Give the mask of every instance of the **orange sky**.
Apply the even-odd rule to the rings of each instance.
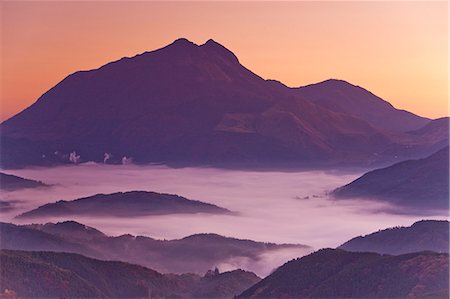
[[[265,78],[279,80],[290,86],[300,86],[332,78],[343,79],[366,88],[400,108],[432,118],[448,115],[447,87],[448,83],[448,2],[212,2],[4,2],[0,3],[1,13],[1,120],[5,119],[30,105],[42,94],[69,74],[79,70],[96,68],[110,61],[161,47],[180,37],[185,37],[199,44],[211,38],[221,43],[234,52],[245,66]]]

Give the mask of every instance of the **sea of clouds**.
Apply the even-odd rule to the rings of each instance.
[[[48,188],[29,189],[3,193],[0,200],[11,203],[10,208],[1,210],[0,220],[19,224],[42,222],[72,220],[97,228],[109,235],[134,234],[163,239],[180,238],[197,233],[215,233],[226,236],[267,242],[305,244],[317,249],[325,247],[336,247],[351,238],[384,228],[402,225],[410,225],[423,217],[416,215],[389,214],[386,204],[362,200],[340,201],[334,200],[327,195],[330,190],[348,183],[361,175],[363,171],[324,170],[306,171],[250,171],[209,168],[174,168],[158,165],[139,166],[135,165],[113,165],[86,163],[84,164],[46,168],[30,168],[4,171],[5,172],[27,178],[41,181],[53,185]],[[215,215],[199,214],[152,216],[128,218],[75,216],[48,219],[16,220],[14,216],[43,204],[63,199],[70,200],[97,194],[133,190],[142,190],[176,194],[192,199],[215,204],[235,212],[231,215]],[[275,267],[289,260],[311,251],[310,250],[283,250],[262,256],[259,262],[236,258],[225,261],[219,266],[224,270],[242,268],[255,271],[261,275],[266,275]],[[445,215],[434,215],[425,217],[429,219],[443,219]]]

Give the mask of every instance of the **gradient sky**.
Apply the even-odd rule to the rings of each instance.
[[[4,2],[0,3],[1,13],[1,120],[6,119],[30,105],[41,95],[69,74],[79,70],[92,69],[114,60],[162,47],[181,36],[201,44],[211,37],[237,54],[242,64],[266,79],[277,79],[290,86],[300,86],[332,78],[343,79],[366,88],[390,102],[398,108],[409,110],[420,115],[435,118],[448,115],[448,6],[447,2],[227,2]]]

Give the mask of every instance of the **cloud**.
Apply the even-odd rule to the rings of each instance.
[[[105,152],[104,155],[103,163],[106,164],[108,160],[112,157],[112,154],[108,153]]]
[[[272,273],[278,267],[282,265],[288,261],[309,254],[314,250],[311,248],[284,248],[282,249],[272,250],[265,252],[261,254],[255,259],[247,257],[237,256],[224,261],[217,266],[221,273],[222,272],[229,271],[237,269],[242,269],[248,271],[255,272],[259,277],[264,277]]]
[[[129,165],[133,163],[133,159],[132,157],[128,157],[124,156],[121,161],[122,165]]]
[[[180,238],[197,233],[215,233],[226,236],[268,242],[306,244],[318,249],[324,247],[335,247],[356,236],[376,231],[381,228],[403,225],[410,225],[423,217],[412,215],[400,215],[382,211],[385,205],[374,202],[357,200],[349,201],[330,200],[325,193],[351,181],[361,175],[361,172],[321,171],[286,172],[278,171],[243,171],[208,168],[171,168],[159,165],[119,165],[87,163],[81,163],[76,166],[70,165],[47,168],[14,169],[9,173],[44,182],[55,186],[38,190],[33,189],[9,192],[1,200],[21,200],[12,211],[0,213],[2,221],[11,221],[16,215],[41,205],[59,200],[71,200],[99,193],[111,193],[121,191],[142,190],[176,194],[192,199],[212,203],[237,212],[237,215],[206,215],[202,214],[138,217],[119,219],[112,217],[74,217],[76,221],[95,227],[110,235],[118,235],[128,233],[164,239]],[[51,219],[43,219],[39,222],[68,220],[64,217]],[[445,218],[445,215],[432,215],[425,218],[434,219]],[[309,196],[309,200],[299,200],[294,198],[303,198]]]
[[[75,164],[78,164],[80,160],[81,156],[79,155],[74,151],[69,154],[69,161]]]

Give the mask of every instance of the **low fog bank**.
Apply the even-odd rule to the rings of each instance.
[[[327,196],[328,192],[353,180],[362,174],[345,171],[306,171],[298,172],[229,170],[210,168],[183,168],[175,169],[164,166],[145,166],[127,165],[119,166],[88,163],[74,166],[64,166],[49,168],[34,168],[14,170],[7,170],[8,173],[54,185],[50,188],[28,189],[3,193],[1,200],[9,203],[7,209],[2,209],[1,220],[21,224],[34,222],[65,221],[67,217],[47,219],[35,219],[27,221],[17,221],[14,216],[43,204],[63,199],[70,200],[95,194],[137,190],[153,191],[176,194],[192,199],[212,203],[238,213],[234,215],[210,215],[202,214],[136,217],[130,218],[74,217],[70,218],[84,224],[97,228],[110,235],[130,234],[148,236],[161,239],[174,239],[197,233],[216,233],[226,236],[267,242],[305,244],[316,248],[335,247],[355,236],[372,232],[382,228],[400,225],[409,225],[424,217],[383,212],[390,209],[384,204],[361,200],[341,201],[330,200]],[[225,269],[234,265],[236,261],[230,260],[220,265]],[[430,215],[426,219],[443,219],[446,215]],[[277,255],[269,257],[261,257],[261,261],[275,259]],[[282,256],[280,263],[285,262],[287,256]]]
[[[234,270],[239,268],[244,270],[253,272],[259,276],[263,278],[269,275],[273,272],[280,266],[289,261],[296,258],[304,256],[313,252],[314,250],[310,248],[297,248],[293,249],[287,248],[282,248],[284,249],[273,250],[260,254],[257,259],[251,259],[247,257],[233,257],[217,265],[218,269],[222,272]]]

